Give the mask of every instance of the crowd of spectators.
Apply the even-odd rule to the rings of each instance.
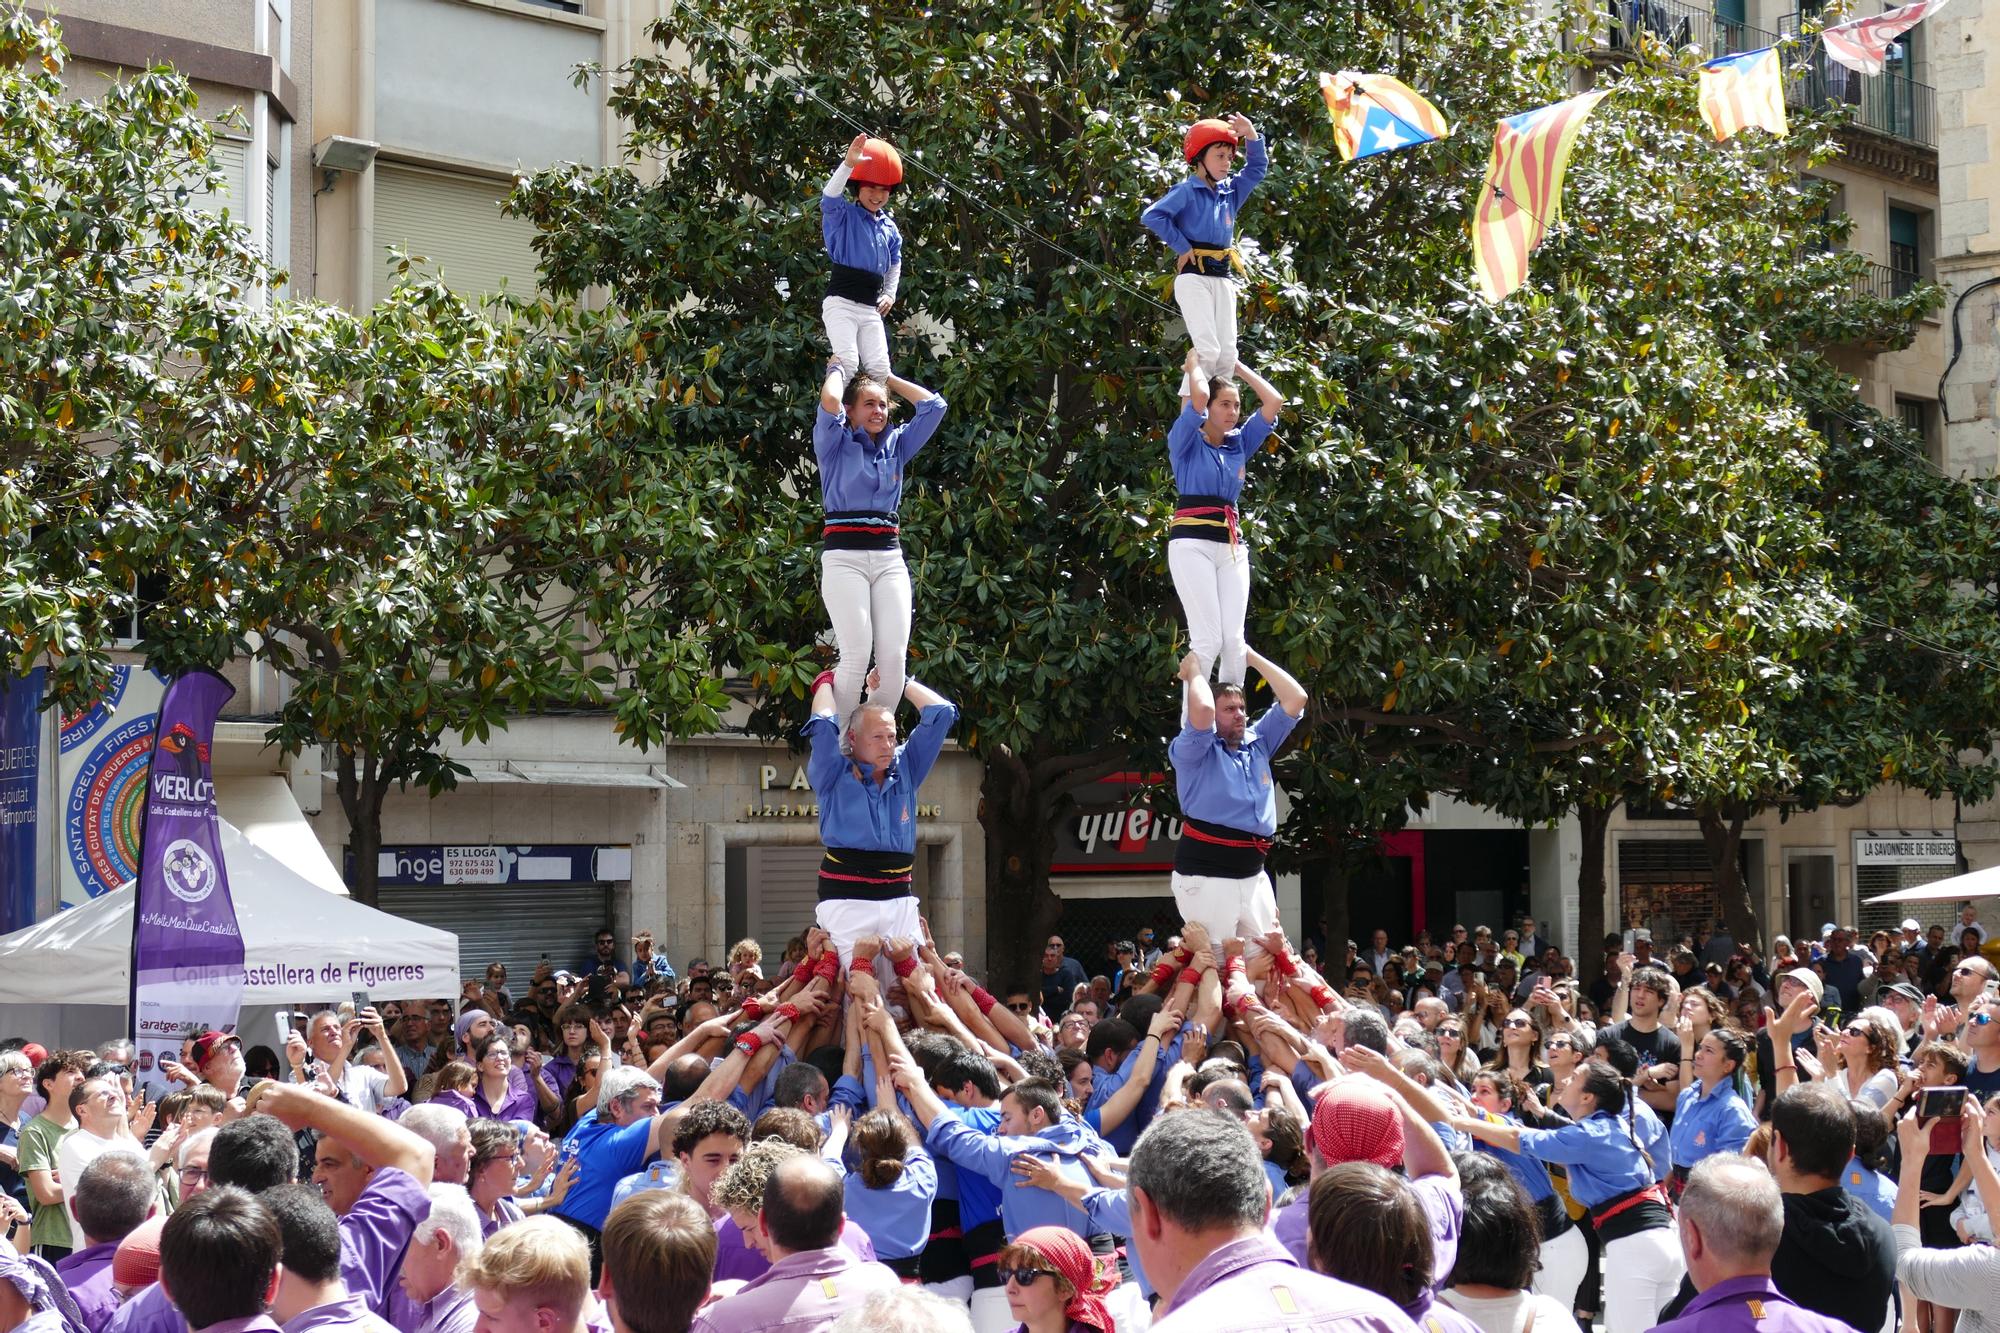
[[[297,1014],[281,1050],[206,1031],[161,1067],[176,1089],[157,1101],[134,1089],[131,1043],[50,1051],[21,1036],[0,1043],[1,1333],[179,1333],[183,1329],[476,1333],[854,1330],[1428,1329],[1435,1333],[1736,1328],[1978,1333],[2000,1295],[2000,979],[1970,907],[1955,941],[1940,928],[1774,940],[1767,956],[1716,931],[1657,943],[1644,928],[1605,938],[1589,983],[1533,920],[1340,946],[1136,931],[1088,969],[1051,936],[1038,962],[989,989],[929,939],[862,941],[848,970],[816,930],[767,957],[755,940],[675,969],[643,931],[622,951],[608,930],[573,970],[543,962],[516,992],[497,963],[453,1001],[420,998]]]

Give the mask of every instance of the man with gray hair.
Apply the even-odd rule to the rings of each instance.
[[[582,1233],[591,1246],[593,1282],[601,1271],[601,1231],[612,1206],[617,1185],[661,1153],[661,1130],[668,1117],[660,1113],[661,1086],[640,1067],[620,1066],[605,1072],[601,1078],[598,1106],[585,1115],[562,1142],[560,1167],[577,1162],[576,1175],[562,1201],[550,1212]]]
[[[914,1287],[904,1286],[893,1290],[878,1292],[863,1305],[844,1314],[833,1325],[829,1333],[972,1333],[973,1327],[964,1305]]]
[[[1844,1333],[1848,1324],[1800,1307],[1780,1292],[1771,1275],[1771,1266],[1785,1229],[1785,1208],[1778,1184],[1761,1163],[1733,1154],[1714,1154],[1692,1169],[1679,1203],[1678,1229],[1689,1278],[1698,1293],[1679,1317],[1656,1326],[1652,1333]]]
[[[455,1107],[431,1103],[423,1103],[408,1109],[397,1123],[429,1142],[436,1153],[433,1181],[437,1183],[463,1185],[467,1182],[473,1149],[468,1120],[464,1112]]]
[[[401,1291],[408,1304],[397,1311],[397,1324],[408,1333],[471,1333],[480,1314],[470,1292],[459,1287],[455,1280],[460,1264],[477,1256],[483,1244],[481,1216],[464,1186],[453,1183],[434,1183],[429,1190],[430,1210],[413,1233],[405,1250],[400,1277]]]
[[[91,1333],[102,1333],[119,1304],[113,1284],[113,1262],[119,1243],[154,1211],[159,1194],[152,1163],[136,1151],[114,1150],[95,1157],[83,1171],[72,1199],[81,1247],[55,1265]]]
[[[1162,1333],[1206,1333],[1210,1330],[1341,1330],[1345,1333],[1408,1333],[1415,1328],[1406,1315],[1383,1297],[1298,1266],[1284,1247],[1266,1233],[1269,1195],[1260,1149],[1243,1123],[1215,1110],[1189,1110],[1161,1116],[1142,1135],[1131,1157],[1128,1179],[1132,1234],[1142,1267],[1164,1300],[1154,1328]]]

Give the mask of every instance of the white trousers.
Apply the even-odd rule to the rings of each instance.
[[[834,357],[839,361],[848,380],[853,378],[857,370],[865,370],[879,378],[886,378],[890,371],[886,329],[883,317],[875,305],[830,295],[824,299],[822,308],[823,320]]]
[[[1606,1333],[1643,1333],[1658,1324],[1660,1311],[1674,1298],[1687,1269],[1675,1228],[1658,1226],[1605,1244],[1602,1256],[1603,1320]]]
[[[827,933],[844,970],[852,966],[854,942],[868,936],[878,936],[885,946],[889,940],[901,937],[920,944],[922,938],[918,899],[907,895],[888,900],[848,899],[821,900],[816,906],[815,923]],[[896,979],[892,964],[884,953],[876,955],[873,970],[885,996]]]
[[[1588,1268],[1588,1247],[1580,1227],[1574,1225],[1551,1241],[1545,1241],[1540,1248],[1540,1266],[1533,1279],[1533,1292],[1551,1297],[1567,1312],[1576,1309],[1575,1297]]]
[[[1200,373],[1210,378],[1233,375],[1238,356],[1236,285],[1232,278],[1180,273],[1174,280],[1174,294],[1198,360]]]
[[[1279,916],[1272,885],[1267,872],[1239,879],[1185,874],[1177,871],[1172,874],[1172,893],[1184,921],[1199,921],[1217,946],[1228,939],[1239,937],[1246,942],[1246,957],[1264,952],[1259,940],[1279,926]]]
[[[835,639],[837,655],[833,685],[837,719],[843,739],[862,698],[871,659],[880,672],[880,686],[867,701],[894,710],[905,690],[907,654],[912,622],[912,586],[901,549],[884,550],[826,550],[822,552],[822,594]]]
[[[1220,663],[1219,679],[1223,683],[1241,686],[1245,680],[1246,662],[1245,620],[1251,583],[1248,546],[1240,540],[1235,544],[1182,537],[1168,540],[1168,566],[1188,624],[1190,648],[1198,660],[1204,678]]]

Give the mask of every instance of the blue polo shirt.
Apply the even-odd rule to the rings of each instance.
[[[1201,431],[1207,416],[1185,402],[1181,413],[1169,431],[1168,448],[1177,491],[1181,495],[1213,496],[1233,505],[1244,486],[1247,459],[1259,449],[1275,428],[1275,423],[1266,419],[1262,411],[1254,411],[1234,430],[1225,433],[1221,445],[1211,445]]]
[[[1678,1094],[1670,1136],[1672,1162],[1675,1167],[1690,1168],[1706,1157],[1719,1152],[1739,1153],[1756,1127],[1755,1116],[1737,1093],[1731,1081],[1722,1082],[1712,1091],[1704,1093],[1698,1081]]]
[[[1232,246],[1236,216],[1244,202],[1268,171],[1268,152],[1261,136],[1246,144],[1242,169],[1214,185],[1192,172],[1142,214],[1142,223],[1180,255],[1195,247],[1221,249]]]
[[[563,1140],[561,1159],[579,1158],[582,1164],[577,1177],[562,1202],[551,1211],[601,1231],[611,1209],[615,1192],[620,1181],[638,1171],[648,1160],[647,1144],[653,1130],[650,1116],[623,1127],[598,1119],[598,1111],[594,1107]]]
[[[1277,826],[1275,791],[1271,774],[1271,758],[1299,721],[1275,703],[1246,728],[1242,742],[1233,750],[1221,741],[1212,727],[1203,731],[1186,724],[1170,745],[1169,756],[1175,771],[1182,814],[1264,837],[1274,837]]]
[[[898,227],[888,212],[874,213],[847,195],[827,195],[822,192],[820,202],[825,251],[834,263],[883,275],[901,261],[902,240]]]
[[[830,414],[823,406],[817,407],[814,440],[824,509],[829,512],[896,513],[900,503],[904,468],[936,432],[946,406],[943,396],[935,395],[915,405],[909,420],[889,426],[878,439],[850,423],[844,411]]]
[[[959,714],[951,703],[938,703],[922,709],[919,722],[891,759],[886,779],[877,784],[871,767],[839,752],[840,728],[831,714],[815,714],[803,728],[812,745],[807,776],[818,800],[820,837],[823,846],[873,851],[914,853],[916,844],[916,810],[919,792]]]
[[[1634,1143],[1624,1119],[1599,1110],[1583,1121],[1553,1129],[1521,1129],[1520,1150],[1525,1155],[1567,1166],[1572,1197],[1587,1208],[1595,1208],[1657,1182]]]

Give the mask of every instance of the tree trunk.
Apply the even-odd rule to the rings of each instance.
[[[1345,944],[1351,933],[1349,892],[1350,869],[1343,861],[1327,860],[1322,871],[1322,916],[1324,944],[1321,957],[1323,973],[1344,983]]]
[[[1742,835],[1747,813],[1740,805],[1717,806],[1705,804],[1698,808],[1699,823],[1710,861],[1715,887],[1725,924],[1739,946],[1747,944],[1761,955],[1764,946],[1760,913],[1751,901],[1741,867],[1740,852]]]
[[[359,757],[351,750],[339,750],[337,766],[337,792],[349,825],[348,849],[351,866],[347,879],[350,896],[357,902],[370,907],[378,906],[379,853],[382,840],[381,815],[388,784],[381,780],[372,761]]]
[[[1054,838],[1052,827],[1040,815],[1028,768],[1009,752],[988,756],[979,811],[986,844],[986,975],[991,989],[1023,984],[1032,989],[1036,985],[1041,946],[1062,916],[1062,903],[1049,887],[1049,867],[1053,860]]]
[[[1580,862],[1578,872],[1578,952],[1576,961],[1580,982],[1586,989],[1603,974],[1602,940],[1607,933],[1605,911],[1606,883],[1605,867],[1609,821],[1621,798],[1613,797],[1607,800],[1583,802],[1577,810],[1581,831]]]

